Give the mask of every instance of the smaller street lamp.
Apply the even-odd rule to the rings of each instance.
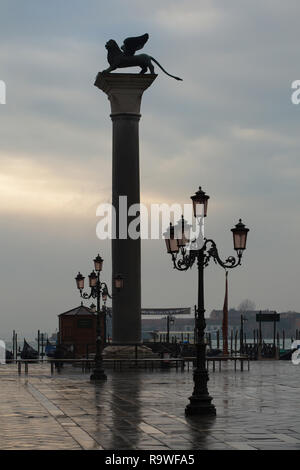
[[[86,299],[93,298],[97,300],[97,305],[92,307],[96,309],[97,318],[96,331],[96,345],[95,368],[90,378],[93,381],[106,380],[107,378],[103,368],[103,360],[102,356],[103,348],[103,342],[101,336],[101,318],[103,314],[105,323],[106,309],[105,304],[108,297],[112,298],[109,293],[108,288],[105,282],[101,282],[100,276],[103,266],[103,260],[99,254],[94,260],[94,269],[88,277],[89,281],[90,293],[83,292],[84,286],[84,281],[85,277],[79,272],[75,279],[76,280],[76,284],[82,298]],[[123,287],[123,277],[119,274],[114,280],[117,291],[120,291]],[[103,300],[105,308],[101,312],[100,303],[101,295]],[[106,332],[104,332],[105,336]]]

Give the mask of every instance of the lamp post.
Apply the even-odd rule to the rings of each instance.
[[[167,251],[171,255],[174,268],[180,271],[185,271],[191,268],[197,261],[198,271],[198,306],[195,313],[196,353],[196,366],[193,373],[194,386],[193,395],[189,398],[190,402],[186,407],[185,412],[186,416],[193,415],[215,415],[216,411],[215,406],[211,403],[213,398],[209,395],[207,384],[209,379],[208,372],[206,368],[206,354],[205,329],[206,325],[204,315],[205,311],[204,304],[204,268],[207,267],[211,259],[225,269],[231,269],[240,265],[243,252],[246,247],[247,234],[249,230],[245,226],[241,221],[232,229],[234,246],[237,253],[237,259],[231,256],[223,262],[219,256],[216,244],[213,240],[204,238],[204,242],[201,248],[196,247],[193,244],[195,240],[188,247],[189,241],[185,231],[185,226],[183,216],[182,219],[182,230],[180,234],[171,223],[170,225],[169,232],[165,239]],[[200,187],[198,192],[192,197],[194,215],[196,219],[207,216],[207,210],[209,197]]]
[[[103,335],[104,345],[106,345],[107,341],[107,321],[106,306],[106,302],[109,295],[108,291],[105,287],[102,292],[103,309],[102,307],[104,320],[103,322],[104,330]]]
[[[169,345],[170,341],[170,324],[174,324],[175,320],[175,319],[176,318],[171,315],[167,315],[167,316],[163,318],[167,320],[167,334],[166,341]]]
[[[101,294],[105,304],[107,297],[111,298],[106,283],[100,281],[100,275],[103,265],[103,260],[98,253],[98,255],[94,260],[94,270],[89,276],[89,281],[90,293],[83,292],[84,286],[84,276],[79,272],[75,279],[81,297],[85,299],[93,298],[97,301],[96,310],[97,317],[96,330],[96,345],[95,368],[90,378],[91,381],[102,381],[107,379],[103,369],[103,360],[102,356],[103,346],[103,342],[101,336],[101,318],[103,313],[100,307]],[[121,275],[118,275],[115,279],[115,286],[118,292],[123,286],[123,279]]]

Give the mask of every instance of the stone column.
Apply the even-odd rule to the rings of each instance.
[[[123,208],[119,207],[119,196],[127,196],[127,202],[126,212],[131,205],[140,203],[139,138],[139,126],[141,101],[143,93],[152,83],[158,75],[150,74],[99,73],[94,85],[107,94],[111,107],[111,117],[113,125],[112,178],[112,202],[116,212],[116,239],[112,239],[112,283],[113,289],[112,312],[112,332],[114,344],[122,345],[137,344],[141,342],[141,238],[134,240],[129,238],[127,232],[128,227],[133,217],[125,219],[124,223],[119,224],[119,212],[124,219]],[[120,273],[124,279],[124,287],[120,292],[116,292],[114,285],[114,277]]]

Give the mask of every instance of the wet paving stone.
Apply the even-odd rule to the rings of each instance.
[[[289,361],[252,362],[250,371],[234,371],[229,369],[210,373],[209,390],[217,410],[217,416],[213,418],[196,417],[187,419],[183,412],[193,389],[192,371],[126,371],[120,372],[107,370],[108,381],[97,385],[90,383],[89,376],[70,366],[66,366],[61,374],[51,376],[49,364],[29,365],[29,376],[18,376],[16,365],[0,366],[1,387],[0,392],[0,449],[45,449],[126,450],[133,449],[156,450],[228,450],[287,449],[300,450],[300,413],[298,409],[300,378],[299,369]]]

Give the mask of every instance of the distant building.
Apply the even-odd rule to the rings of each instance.
[[[265,310],[259,310],[243,312],[235,309],[230,309],[228,313],[228,329],[240,330],[241,322],[241,317],[242,313],[246,320],[244,323],[244,332],[249,337],[253,337],[253,330],[257,330],[259,328],[259,324],[256,320],[256,315],[259,313],[272,313],[275,311]],[[280,334],[281,334],[284,329],[286,337],[295,337],[295,333],[297,329],[300,330],[300,313],[296,312],[282,312],[280,315],[280,322],[277,323],[276,327]],[[223,310],[212,310],[210,317],[206,319],[207,331],[218,329],[222,328]],[[262,328],[263,336],[266,338],[273,338],[273,322],[262,322]]]
[[[167,317],[170,316],[170,319],[174,319],[170,322],[170,342],[175,337],[179,340],[183,337],[192,336],[194,331],[194,314],[192,314],[190,308],[148,308],[146,309],[142,309],[142,336],[144,340],[153,339],[153,333],[158,334],[158,340],[160,335],[166,335],[167,329]]]
[[[183,333],[185,338],[189,335],[191,337],[194,331],[194,313],[191,313],[191,308],[143,308],[141,312],[142,314],[142,336],[143,340],[148,340],[153,339],[154,332],[165,336],[167,331],[167,316],[173,317],[174,321],[170,325],[170,341],[175,335],[179,341]],[[112,312],[111,308],[107,308],[107,334],[108,338],[111,338],[112,324]]]

